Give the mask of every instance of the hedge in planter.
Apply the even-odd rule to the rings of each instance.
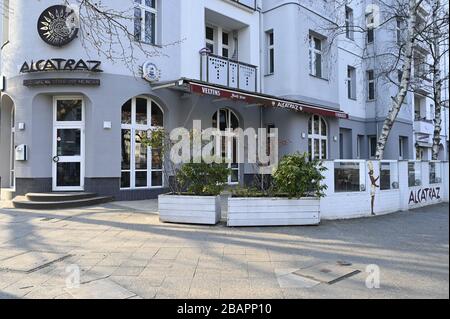
[[[167,195],[160,195],[158,202],[159,206],[160,220],[166,222],[197,224],[207,224],[212,225],[216,224],[220,221],[221,215],[220,194],[224,189],[228,179],[229,171],[225,164],[210,163],[189,163],[183,165],[176,173],[176,181],[185,192],[179,192]]]
[[[315,225],[320,223],[320,197],[323,197],[326,186],[321,183],[324,179],[323,172],[327,169],[318,161],[309,161],[306,154],[302,155],[297,153],[292,155],[286,156],[282,159],[273,177],[273,184],[267,190],[247,189],[238,189],[229,200],[228,222],[228,226],[277,226],[300,225]]]

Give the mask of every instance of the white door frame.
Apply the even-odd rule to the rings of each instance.
[[[83,96],[55,96],[53,99],[53,124],[52,147],[52,185],[53,191],[84,191],[85,165],[85,102]],[[81,136],[80,137],[80,156],[57,156],[57,133],[58,129],[80,129]],[[57,186],[57,163],[65,163],[80,162],[80,186],[76,187],[71,186],[67,187]],[[82,100],[82,121],[77,121],[57,122],[57,100]],[[57,162],[55,162],[55,158],[59,158]]]
[[[235,139],[237,142],[237,137],[235,134],[231,139],[225,139],[225,143],[227,143],[226,148],[227,148],[227,152],[226,156],[230,163],[228,163],[228,168],[233,171],[237,171],[238,175],[238,180],[233,182],[231,173],[228,177],[228,185],[238,185],[241,180],[241,168],[239,163],[232,163],[233,159],[233,144]],[[220,132],[220,111],[227,111],[227,129],[231,130],[231,116],[236,116],[240,128],[240,122],[239,118],[233,110],[225,107],[226,108],[221,108],[217,110],[214,114],[216,118],[217,124],[217,128]],[[222,140],[218,143],[217,143],[216,147],[219,148],[218,146],[224,141]],[[233,164],[237,164],[237,168],[233,168]],[[237,143],[237,152],[239,152],[239,146]],[[239,154],[236,154],[236,157],[239,158]],[[221,147],[219,151],[222,151]]]

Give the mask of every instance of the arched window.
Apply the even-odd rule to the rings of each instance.
[[[317,115],[313,115],[309,120],[308,131],[308,150],[310,155],[310,159],[327,159],[328,153],[328,130],[326,121],[321,117]]]
[[[221,158],[230,160],[229,168],[230,168],[232,172],[230,176],[228,181],[231,185],[239,182],[239,176],[238,151],[237,138],[227,139],[223,135],[221,144],[222,150]],[[232,132],[239,127],[239,119],[233,111],[229,109],[220,109],[213,115],[212,122],[213,127],[223,132],[229,130]]]
[[[11,124],[11,131],[10,150],[10,187],[13,188],[15,187],[15,107],[13,106],[11,110],[10,122]]]
[[[155,149],[142,145],[141,140],[145,135],[151,134],[151,130],[163,127],[164,118],[163,111],[156,102],[149,98],[145,97],[137,97],[128,101],[122,106],[121,137],[121,188],[126,189],[154,188],[163,186],[163,163],[161,150]]]

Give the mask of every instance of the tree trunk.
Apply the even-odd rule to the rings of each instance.
[[[403,69],[403,73],[399,88],[399,91],[393,100],[391,109],[389,111],[384,122],[377,144],[376,159],[382,160],[384,156],[384,151],[392,128],[403,104],[408,92],[408,88],[410,84],[413,52],[413,47],[415,40],[415,29],[417,17],[417,0],[409,0],[409,9],[408,26],[405,53],[405,59]]]
[[[435,121],[433,142],[432,153],[432,160],[438,160],[440,145],[441,141],[442,119],[442,109],[441,105],[442,85],[441,68],[440,45],[441,31],[439,30],[438,17],[438,11],[440,7],[440,0],[435,0],[433,6],[433,45],[435,53],[435,57],[433,65],[433,95],[435,111]]]

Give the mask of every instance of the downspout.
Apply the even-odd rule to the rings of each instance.
[[[264,92],[263,82],[263,78],[264,74],[263,71],[264,67],[263,64],[265,60],[264,58],[265,42],[265,33],[263,27],[262,0],[256,0],[257,9],[259,16],[259,33],[260,37],[259,54],[259,92],[262,93]],[[264,123],[263,114],[263,106],[259,106],[260,112],[260,128],[263,128]],[[261,171],[261,184],[260,186],[262,191],[264,188],[264,176]],[[257,175],[260,172],[256,172]]]
[[[259,92],[262,93],[264,92],[263,83],[263,77],[264,45],[265,40],[264,33],[265,35],[263,28],[263,21],[262,4],[261,0],[254,0],[258,3],[256,3],[256,8],[259,15],[259,32],[260,36],[259,55],[259,86]]]

